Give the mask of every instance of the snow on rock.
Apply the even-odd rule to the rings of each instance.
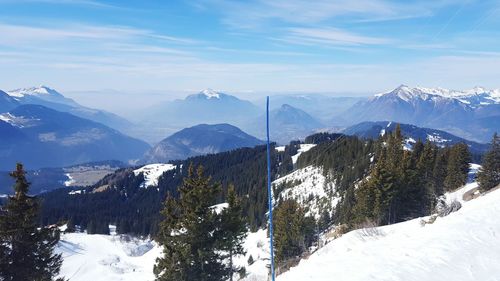
[[[73,195],[85,193],[84,190],[75,190],[68,192],[69,195]]]
[[[65,176],[69,179],[65,181],[64,184],[67,187],[71,186],[76,182],[72,177],[70,173],[66,173]]]
[[[323,169],[315,166],[310,166],[297,170],[272,182],[273,190],[279,189],[283,189],[280,194],[280,198],[285,199],[293,199],[300,203],[302,206],[306,207],[307,215],[312,215],[319,219],[321,206],[327,205],[334,207],[338,202],[339,198],[334,196],[335,188],[331,182],[327,180],[323,173]]]
[[[434,135],[427,134],[427,140],[430,140],[428,141],[440,144],[452,141],[450,140],[444,139],[438,134],[432,134]]]
[[[403,145],[403,149],[408,151],[412,151],[413,147],[416,142],[414,138],[408,137],[410,138],[406,138]]]
[[[126,236],[88,235],[84,233],[68,233],[62,235],[61,239],[57,247],[56,251],[62,254],[64,260],[62,266],[60,275],[72,281],[102,280],[111,281],[121,281],[154,280],[153,268],[156,259],[161,253],[161,248],[154,242],[147,239],[143,240]]]
[[[465,203],[461,209],[443,218],[437,218],[435,222],[424,226],[420,223],[421,219],[416,219],[402,223],[371,229],[363,229],[350,232],[328,244],[295,267],[278,277],[278,281],[334,280],[338,281],[375,280],[409,281],[476,280],[500,280],[498,269],[500,262],[500,222],[494,214],[500,213],[500,189]]]
[[[220,214],[224,209],[228,208],[228,203],[221,203],[210,207],[216,214]]]
[[[297,164],[296,163],[300,155],[304,152],[306,152],[312,148],[316,146],[316,144],[300,144],[300,148],[298,150],[297,154],[296,154],[292,156],[292,160],[293,164]]]
[[[176,166],[172,164],[149,164],[135,170],[134,171],[135,176],[140,175],[138,174],[143,173],[145,181],[141,184],[141,187],[144,188],[151,186],[157,186],[159,177],[165,172],[176,168]]]
[[[276,146],[275,149],[277,152],[284,152],[286,147],[287,146]]]

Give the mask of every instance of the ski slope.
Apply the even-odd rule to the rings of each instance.
[[[465,203],[461,209],[443,218],[439,218],[432,224],[421,224],[422,219],[416,219],[402,223],[371,229],[358,230],[346,234],[322,248],[294,268],[278,277],[278,281],[334,280],[339,281],[347,280],[351,281],[362,280],[441,281],[445,280],[462,281],[470,281],[474,280],[493,281],[500,280],[500,221],[497,216],[500,212],[500,189]],[[471,188],[470,184],[463,188]]]

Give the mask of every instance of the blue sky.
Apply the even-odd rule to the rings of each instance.
[[[341,94],[354,93],[370,94],[393,88],[401,84],[459,89],[471,88],[478,84],[492,89],[500,87],[500,1],[448,0],[417,1],[355,0],[308,1],[284,0],[228,1],[222,0],[177,1],[22,0],[0,0],[0,90],[43,84],[71,93],[170,93],[176,95],[209,87],[252,95],[280,92],[321,92]]]

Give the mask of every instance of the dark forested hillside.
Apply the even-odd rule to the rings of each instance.
[[[210,175],[214,181],[221,182],[225,191],[229,184],[233,183],[239,196],[243,196],[243,209],[248,218],[251,227],[255,228],[262,225],[267,209],[266,166],[266,146],[258,146],[254,148],[244,148],[211,155],[194,157],[183,161],[170,162],[176,165],[175,169],[166,172],[159,178],[157,187],[139,188],[144,179],[142,174],[135,175],[132,168],[121,169],[106,177],[95,185],[77,192],[71,192],[67,189],[60,189],[43,195],[44,202],[41,219],[43,224],[49,224],[65,220],[71,220],[76,224],[85,227],[91,222],[97,224],[102,221],[109,223],[116,224],[119,232],[129,232],[139,234],[150,234],[155,233],[161,205],[168,192],[177,197],[177,188],[187,174],[187,167],[192,164],[196,166],[203,165],[206,175]],[[277,153],[272,149],[272,172],[274,176],[279,169],[283,175],[293,168],[293,165],[278,167],[279,161],[291,163],[291,155],[297,151],[292,149]]]
[[[467,145],[462,144],[441,148],[431,143],[416,142],[411,150],[404,149],[401,131],[398,126],[395,131],[376,140],[333,134],[318,134],[308,137],[307,141],[317,145],[301,155],[294,164],[291,155],[296,155],[301,146],[300,142],[292,142],[283,149],[272,149],[272,170],[273,179],[286,175],[295,169],[299,169],[312,165],[322,168],[326,180],[335,186],[334,194],[328,194],[340,198],[340,203],[320,210],[321,218],[316,226],[321,230],[333,224],[346,224],[352,227],[367,220],[380,224],[391,223],[429,214],[436,203],[437,197],[447,190],[452,190],[465,183],[470,156]],[[160,208],[168,193],[178,197],[177,189],[187,175],[188,165],[203,166],[205,174],[211,176],[213,181],[221,183],[225,194],[229,185],[234,184],[238,195],[242,197],[243,210],[252,229],[264,226],[267,208],[266,169],[266,146],[258,146],[254,148],[243,148],[227,152],[190,158],[184,161],[171,162],[173,168],[164,172],[155,185],[144,187],[146,175],[131,168],[121,169],[107,176],[92,187],[75,191],[60,189],[43,195],[44,201],[41,220],[44,225],[68,220],[85,228],[90,224],[93,233],[108,233],[107,224],[116,224],[118,233],[156,234]],[[225,197],[217,200],[223,202]]]

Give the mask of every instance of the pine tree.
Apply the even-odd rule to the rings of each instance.
[[[67,221],[66,226],[67,226],[65,232],[67,233],[71,233],[76,232],[76,225],[75,225],[73,217],[72,217]]]
[[[448,161],[447,169],[447,173],[444,184],[446,190],[451,191],[456,189],[466,184],[471,156],[468,147],[465,143],[460,143],[451,147],[449,156]]]
[[[27,280],[46,281],[53,280],[59,273],[62,262],[62,258],[60,254],[53,254],[54,250],[59,240],[59,232],[57,228],[47,228],[43,227],[39,229],[37,225],[37,217],[39,210],[39,204],[36,198],[28,195],[29,187],[22,164],[17,164],[16,170],[9,175],[14,178],[16,182],[14,186],[15,196],[10,196],[6,204],[0,212],[0,280],[10,281]]]
[[[179,188],[180,197],[178,200],[168,195],[162,214],[164,219],[160,224],[160,228],[157,240],[164,248],[162,257],[158,258],[154,270],[156,280],[173,281],[187,280],[192,281],[216,281],[226,279],[229,275],[229,271],[224,263],[223,257],[220,249],[221,245],[217,233],[220,222],[220,216],[211,208],[215,203],[217,197],[221,192],[221,184],[211,184],[211,179],[203,176],[203,169],[200,165],[196,172],[191,164],[188,176]]]
[[[307,223],[304,209],[294,200],[288,199],[283,201],[276,207],[273,218],[274,228],[274,238],[277,263],[282,263],[288,259],[301,255],[307,248],[309,246],[307,242],[310,240],[308,228],[309,230],[310,228]]]
[[[490,150],[485,154],[483,159],[482,166],[478,174],[478,181],[481,191],[487,191],[495,187],[500,184],[500,137],[495,133],[493,137]]]
[[[447,166],[448,166],[449,148],[442,148],[444,149],[440,149],[437,153],[435,162],[433,170],[433,188],[437,196],[444,194],[444,184],[446,176]]]
[[[220,236],[221,249],[227,253],[229,261],[230,280],[233,281],[233,274],[239,271],[241,269],[234,267],[233,258],[236,255],[244,255],[245,253],[242,244],[247,235],[246,221],[243,216],[241,200],[237,197],[235,189],[233,185],[230,185],[228,189],[227,199],[228,207],[221,212],[221,223],[219,236]]]
[[[434,170],[436,159],[436,155],[437,147],[433,144],[431,142],[427,141],[417,163],[417,175],[421,185],[423,198],[419,198],[421,201],[421,205],[423,208],[421,215],[426,215],[434,209],[438,192],[435,187],[434,178]]]

